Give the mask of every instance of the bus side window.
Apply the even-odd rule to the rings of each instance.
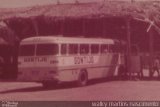
[[[61,55],[66,55],[67,53],[67,44],[61,44]]]
[[[101,51],[102,55],[103,53],[107,53],[108,51],[108,45],[106,44],[102,44],[101,47]]]
[[[42,55],[58,55],[59,53],[59,45],[57,44],[37,44],[37,49],[36,54],[37,56]]]
[[[80,54],[88,54],[89,52],[89,45],[87,44],[80,44]]]
[[[78,44],[69,44],[69,54],[78,54]]]
[[[19,56],[34,56],[35,54],[35,45],[29,44],[27,45],[21,45],[19,51]]]
[[[98,54],[99,52],[99,45],[97,44],[92,44],[91,47],[91,54]]]

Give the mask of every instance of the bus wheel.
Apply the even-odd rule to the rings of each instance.
[[[56,83],[58,82],[42,82],[43,88],[56,88],[58,84]]]
[[[86,71],[81,71],[79,74],[77,82],[78,87],[79,86],[83,86],[87,85],[88,79],[88,75]]]

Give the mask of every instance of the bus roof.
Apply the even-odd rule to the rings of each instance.
[[[63,37],[47,36],[40,36],[38,37],[32,37],[24,39],[21,41],[21,44],[30,44],[45,43],[80,43],[78,44],[84,43],[82,44],[88,43],[86,44],[90,43],[101,44],[106,43],[104,44],[108,43],[106,44],[112,44],[116,41],[112,39],[96,38],[90,38],[74,37]]]

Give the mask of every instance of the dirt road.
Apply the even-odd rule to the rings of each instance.
[[[74,85],[70,84],[66,84],[62,85],[57,88],[47,89],[43,88],[41,84],[35,83],[30,83],[10,82],[0,82],[0,100],[29,101],[93,101],[98,100],[109,101],[113,100],[124,101],[139,100],[143,101],[154,100],[160,100],[160,81],[159,81],[153,80],[155,81],[115,81],[95,82],[90,84],[90,85],[83,87],[75,87]]]

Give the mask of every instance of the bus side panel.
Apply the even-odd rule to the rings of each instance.
[[[114,76],[115,73],[118,65],[117,66],[118,62],[118,56],[116,56],[111,54],[107,54],[105,55],[101,55],[94,66],[95,67],[89,68],[88,69],[88,78],[91,79],[100,78]]]
[[[72,70],[67,70],[59,71],[58,78],[59,81],[62,82],[67,82],[76,81],[78,79],[78,75],[80,71],[79,69],[70,69]]]
[[[85,69],[87,71],[88,75],[88,79],[102,78],[105,77],[114,76],[116,69],[118,66],[118,54],[114,54],[106,53],[108,54],[100,55],[94,55],[78,56],[72,57],[74,56],[63,57],[59,57],[59,64],[58,66],[59,68],[65,70],[63,71],[60,70],[59,74],[61,82],[62,81],[69,81],[76,80],[78,79],[78,75],[81,70]],[[79,57],[80,61],[76,62],[75,58]],[[89,57],[93,57],[93,62],[88,60],[91,58]]]

